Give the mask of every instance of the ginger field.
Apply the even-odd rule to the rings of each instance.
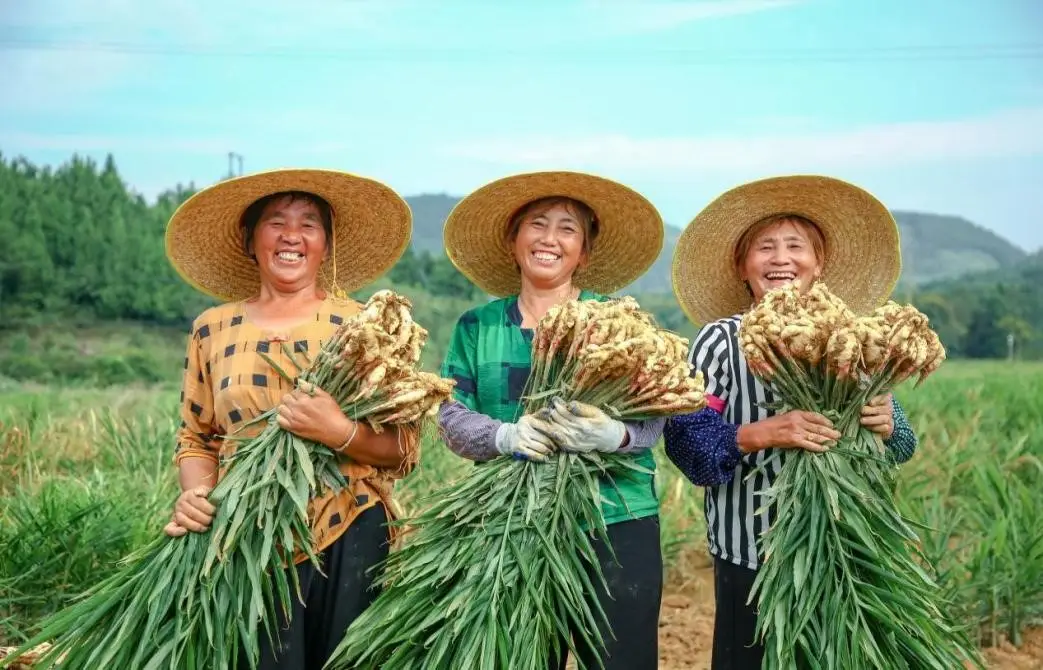
[[[118,559],[160,531],[176,493],[176,476],[171,460],[178,389],[172,385],[66,389],[12,384],[0,387],[0,646],[16,644],[32,632],[37,621],[113,571]],[[950,362],[920,389],[902,388],[899,395],[921,440],[917,455],[900,470],[900,499],[907,515],[919,523],[923,547],[959,620],[973,632],[993,668],[1043,668],[1043,451],[1043,364]],[[663,542],[668,578],[661,619],[661,668],[708,668],[712,617],[712,575],[706,555],[700,491],[686,482],[665,459],[660,450],[659,490],[662,503]],[[438,443],[429,430],[421,468],[400,485],[399,499],[408,510],[419,498],[468,466]]]

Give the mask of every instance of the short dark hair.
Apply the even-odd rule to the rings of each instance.
[[[240,220],[240,227],[244,252],[247,256],[254,257],[251,248],[256,228],[265,209],[272,202],[288,198],[290,202],[301,201],[312,204],[318,209],[328,245],[333,239],[332,221],[333,217],[332,208],[326,200],[315,194],[303,191],[284,191],[265,196],[257,200],[247,207]]]
[[[754,223],[742,234],[733,252],[733,264],[737,271],[741,271],[752,244],[763,231],[782,223],[793,223],[807,235],[816,259],[820,263],[825,264],[825,238],[820,227],[816,223],[805,217],[798,215],[785,213],[768,216]]]
[[[593,209],[585,203],[576,199],[564,196],[549,196],[529,202],[518,209],[510,218],[504,233],[504,241],[508,247],[513,245],[517,238],[522,224],[528,219],[542,215],[555,206],[560,206],[564,208],[577,220],[584,234],[583,245],[583,250],[589,258],[600,229],[600,223]]]

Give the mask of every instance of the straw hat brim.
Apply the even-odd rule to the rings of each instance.
[[[240,220],[246,209],[260,198],[279,192],[300,191],[317,195],[327,201],[333,210],[333,239],[329,241],[331,254],[320,269],[320,281],[325,288],[351,292],[369,284],[391,268],[407,248],[411,237],[412,215],[408,204],[390,187],[371,179],[339,171],[312,169],[284,169],[264,172],[222,181],[195,194],[177,209],[168,223],[165,240],[167,256],[181,277],[198,290],[225,301],[241,300],[256,295],[260,287],[260,276],[255,262],[243,252]]]
[[[544,197],[563,196],[583,202],[594,211],[599,223],[599,231],[586,266],[577,270],[573,278],[574,286],[605,294],[614,293],[640,277],[656,260],[662,249],[664,234],[663,220],[657,209],[643,196],[626,186],[598,176],[577,172],[556,171],[519,174],[500,179],[483,186],[463,199],[453,208],[444,225],[444,245],[448,258],[462,274],[488,294],[499,297],[514,295],[520,291],[521,281],[512,250],[504,239],[509,220],[524,205]]]
[[[901,271],[899,230],[893,216],[877,198],[855,185],[830,177],[797,175],[769,178],[741,185],[722,194],[701,211],[682,233],[675,249],[672,267],[672,284],[677,299],[686,315],[695,323],[700,325],[744,311],[753,302],[733,263],[734,252],[743,233],[758,221],[774,215],[795,214],[814,222],[823,233],[826,247],[821,280],[857,313],[865,313],[877,307],[891,295]]]

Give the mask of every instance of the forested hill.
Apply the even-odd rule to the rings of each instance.
[[[101,166],[76,157],[57,169],[38,167],[20,159],[0,159],[0,260],[0,323],[20,322],[51,314],[72,317],[122,318],[164,323],[183,323],[187,316],[197,313],[207,301],[181,281],[165,258],[163,240],[165,224],[176,207],[192,192],[180,186],[162,194],[153,205],[127,190],[111,157]]]
[[[125,186],[111,157],[101,165],[77,157],[54,169],[0,156],[0,316],[0,338],[53,323],[88,324],[117,320],[184,328],[210,301],[180,281],[163,254],[163,232],[170,214],[191,192],[191,187],[175,186],[151,204]],[[1026,353],[1040,353],[1043,316],[1039,255],[1024,259],[1025,254],[1000,238],[961,219],[920,214],[897,213],[902,226],[907,271],[907,294],[937,321],[944,340],[954,353],[1001,356],[1005,350],[1005,333],[1015,332]],[[424,296],[424,311],[451,325],[461,306],[482,298],[441,254],[441,224],[456,199],[446,195],[424,195],[409,198],[415,217],[414,247],[381,283]],[[646,278],[630,289],[669,327],[689,330],[669,291],[669,259],[678,230],[671,227],[663,256]],[[1002,268],[1006,270],[976,275],[973,281],[923,283],[924,280],[962,271]],[[970,339],[993,343],[983,347],[966,346]],[[990,332],[981,330],[985,321],[996,325]],[[996,346],[1000,332],[1004,345]]]

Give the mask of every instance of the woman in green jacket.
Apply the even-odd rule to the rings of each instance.
[[[558,403],[545,420],[521,413],[521,396],[530,371],[533,330],[550,308],[568,300],[601,300],[640,277],[661,252],[663,235],[662,217],[644,197],[620,184],[587,174],[568,172],[518,174],[487,185],[462,200],[448,217],[444,232],[447,255],[462,273],[496,300],[464,313],[457,322],[442,372],[456,381],[454,401],[444,404],[438,421],[446,444],[458,455],[479,462],[502,456],[544,461],[555,450],[629,453],[640,465],[654,472],[655,461],[651,451],[662,431],[663,421],[623,423],[588,405]],[[652,474],[602,484],[603,510],[611,549],[598,540],[594,545],[610,592],[597,594],[612,631],[603,630],[604,650],[585,649],[577,635],[574,640],[587,667],[596,667],[599,654],[606,669],[645,670],[658,666],[658,621],[662,584],[658,505]],[[548,659],[551,668],[564,668],[566,659]]]

